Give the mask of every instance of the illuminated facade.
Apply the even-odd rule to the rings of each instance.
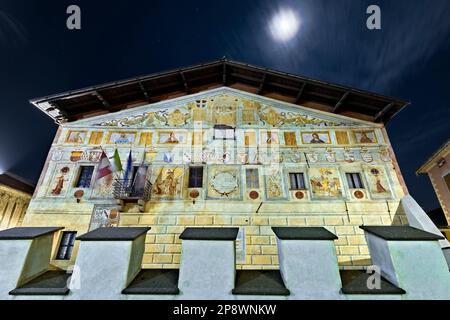
[[[61,120],[65,113],[55,100],[34,103],[61,123],[24,222],[28,226],[64,226],[66,234],[58,233],[59,240],[70,231],[82,234],[100,226],[152,226],[147,236],[143,268],[178,268],[180,259],[181,247],[178,235],[188,226],[235,226],[240,228],[236,248],[237,269],[276,269],[278,264],[276,241],[271,226],[325,226],[339,237],[336,243],[339,263],[342,268],[359,268],[371,262],[361,225],[404,225],[408,223],[399,201],[407,192],[383,123],[381,119],[402,103],[387,98],[372,117],[359,115],[351,96],[365,93],[343,93],[330,108],[314,100],[307,87],[317,84],[311,80],[305,81],[291,102],[282,94],[269,89],[276,86],[264,78],[256,90],[247,83],[230,82],[232,73],[224,68],[223,75],[231,75],[226,79],[218,78],[219,83],[200,84],[194,91],[195,81],[188,78],[189,71],[177,72],[177,79],[182,79],[181,93],[166,94],[153,103],[149,97],[152,91],[139,83],[147,102],[114,108],[105,91],[99,90],[92,94],[107,111],[93,112],[78,107],[78,115]],[[140,168],[146,172],[140,191],[134,196],[129,192],[122,193],[120,182],[124,173],[118,173],[96,180],[98,165],[103,150],[111,160],[117,148],[124,170],[131,151],[133,166],[129,176],[132,182]],[[60,240],[55,243],[52,264],[65,268],[75,260],[78,245],[75,241],[72,254],[58,259],[62,244]],[[218,64],[231,68],[233,63],[222,61]],[[73,102],[84,100],[73,93]]]

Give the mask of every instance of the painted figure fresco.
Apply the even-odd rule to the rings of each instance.
[[[377,140],[374,131],[356,131],[358,132],[354,132],[354,137],[356,142],[362,144],[372,144],[377,143]]]
[[[120,218],[120,213],[117,207],[112,205],[94,205],[94,208],[92,214],[90,223],[89,230],[90,231],[103,227],[118,227]]]
[[[75,143],[80,144],[84,142],[86,135],[86,131],[69,131],[69,132],[66,139],[66,143]]]
[[[305,132],[301,134],[302,136],[302,142],[305,144],[329,144],[331,143],[329,133],[327,132]]]
[[[51,195],[54,196],[60,196],[65,194],[67,181],[68,179],[68,175],[71,169],[67,166],[63,166],[62,168],[56,171],[57,172],[58,172],[55,177],[53,183],[53,187],[51,191]]]
[[[270,200],[284,199],[285,197],[283,185],[283,180],[281,171],[278,169],[271,168],[273,169],[268,169],[266,172],[266,190],[267,198]]]
[[[372,197],[375,198],[387,198],[391,196],[388,181],[384,169],[380,167],[372,167],[367,170],[369,185],[368,187]]]
[[[342,196],[340,177],[336,169],[328,168],[310,168],[310,179],[312,191],[315,197],[334,198]]]
[[[181,197],[182,186],[184,171],[184,169],[180,167],[163,167],[155,170],[155,175],[152,192],[152,196],[160,198],[177,198]]]
[[[161,144],[175,144],[184,143],[186,142],[187,134],[185,133],[179,133],[171,131],[169,132],[160,132],[159,134],[159,138],[158,143]]]

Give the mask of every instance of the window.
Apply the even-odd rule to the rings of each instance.
[[[202,188],[203,184],[203,167],[190,167],[189,170],[189,183],[188,187],[191,188]]]
[[[259,188],[259,180],[258,169],[246,169],[246,180],[247,188]]]
[[[304,173],[289,173],[290,183],[291,190],[304,190],[306,189],[304,177]]]
[[[297,145],[296,136],[295,132],[286,132],[284,133],[285,145],[288,146],[295,146]]]
[[[364,188],[360,173],[346,173],[346,176],[349,188],[354,189],[360,189]]]
[[[77,183],[76,183],[75,187],[80,188],[90,188],[92,177],[94,169],[94,166],[81,166],[80,168],[80,172]]]
[[[58,251],[56,259],[59,260],[70,260],[73,248],[75,242],[76,232],[63,232]]]
[[[214,128],[214,139],[217,140],[234,140],[235,138],[235,131],[233,127],[225,125],[215,125]]]

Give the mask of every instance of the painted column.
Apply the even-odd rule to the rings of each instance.
[[[198,300],[207,299],[230,299],[232,290],[235,284],[235,242],[239,229],[237,228],[188,228],[179,236],[182,241],[182,252],[180,266],[179,284],[180,294],[180,299],[194,299]]]
[[[381,271],[381,275],[393,284],[407,291],[402,299],[450,299],[450,273],[443,253],[439,241],[444,237],[408,226],[391,226],[387,227],[373,226],[361,226],[365,233],[373,264],[380,267]]]
[[[48,270],[54,235],[55,232],[64,228],[52,227],[19,227],[6,230],[0,232],[0,300],[4,300],[9,298],[9,292]]]
[[[84,300],[94,299],[113,300],[123,299],[122,290],[126,288],[139,272],[141,268],[142,259],[145,248],[145,243],[146,233],[151,229],[147,227],[118,227],[116,228],[100,228],[85,234],[76,239],[81,241],[71,280],[69,299]]]
[[[343,297],[340,292],[342,286],[339,271],[336,251],[334,240],[338,239],[337,236],[322,227],[294,227],[290,228],[278,227],[272,228],[277,238],[277,241],[280,269],[285,284],[291,293],[289,298],[295,300],[316,299],[342,299]]]

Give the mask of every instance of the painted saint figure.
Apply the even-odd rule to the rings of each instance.
[[[374,143],[374,141],[369,137],[368,136],[366,132],[361,132],[361,136],[359,140],[360,143]]]
[[[176,136],[174,132],[170,132],[169,135],[169,136],[165,142],[166,143],[179,143],[179,141]]]
[[[324,143],[326,142],[322,140],[317,133],[312,133],[312,140],[311,138],[310,143],[315,143],[313,144],[320,143]]]

